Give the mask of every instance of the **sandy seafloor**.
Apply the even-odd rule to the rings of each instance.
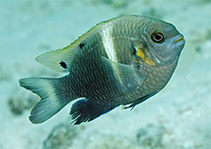
[[[205,0],[129,0],[42,0],[0,0],[0,149],[66,149],[180,149],[211,149],[211,0]],[[178,66],[175,73],[168,84],[160,93],[141,104],[136,106],[134,110],[123,110],[119,107],[105,115],[91,122],[76,126],[70,124],[71,120],[69,114],[71,103],[67,106],[55,116],[43,124],[37,125],[32,124],[28,119],[31,107],[40,99],[37,96],[19,86],[17,81],[21,78],[33,76],[53,77],[64,75],[52,71],[35,62],[34,58],[38,55],[47,51],[62,48],[69,44],[79,36],[97,23],[113,17],[126,14],[132,14],[152,16],[173,23],[184,35],[186,40],[186,44],[181,56]]]

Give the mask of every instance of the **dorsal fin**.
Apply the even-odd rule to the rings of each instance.
[[[69,69],[68,69],[71,63],[73,58],[78,50],[78,46],[91,34],[97,30],[101,25],[106,23],[110,21],[111,20],[108,20],[100,23],[93,27],[87,32],[85,33],[76,40],[73,43],[62,49],[55,50],[42,54],[37,57],[36,56],[36,61],[43,65],[52,69],[56,71],[63,72],[68,72]]]
[[[75,50],[70,50],[70,48],[68,47],[64,47],[66,48],[50,51],[51,52],[47,52],[38,56],[35,60],[41,64],[56,71],[61,72],[68,72],[68,69],[71,62],[73,55],[74,57],[74,53],[73,51]]]

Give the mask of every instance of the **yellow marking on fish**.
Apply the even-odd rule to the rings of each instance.
[[[182,38],[181,36],[180,38],[175,41],[178,42],[184,40],[183,36]]]
[[[138,47],[137,50],[137,55],[147,64],[151,66],[155,66],[155,63],[151,58],[147,57],[146,56],[140,47]]]

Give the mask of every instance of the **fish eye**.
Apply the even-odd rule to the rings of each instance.
[[[158,32],[158,33],[155,32],[151,34],[151,37],[152,41],[156,42],[157,43],[163,43],[165,39],[164,40],[164,35],[162,33]]]

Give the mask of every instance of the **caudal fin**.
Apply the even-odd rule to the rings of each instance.
[[[35,124],[41,123],[47,120],[57,113],[59,111],[66,105],[71,101],[67,99],[62,99],[62,95],[58,88],[57,86],[60,84],[59,79],[47,78],[27,78],[19,80],[20,86],[21,86],[29,90],[30,90],[40,96],[41,100],[34,106],[29,117],[29,118],[32,123],[37,123]]]

